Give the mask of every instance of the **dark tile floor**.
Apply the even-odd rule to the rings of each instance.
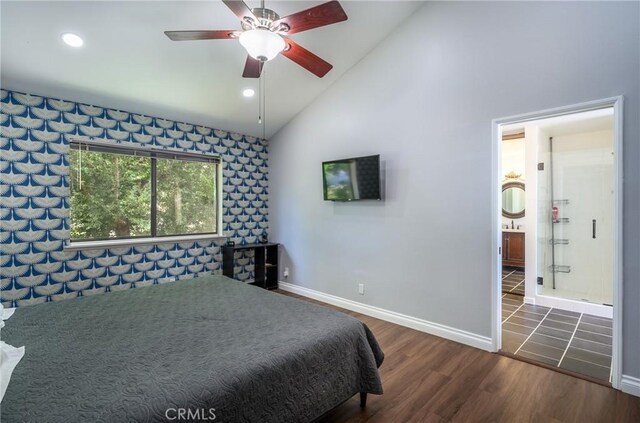
[[[514,268],[504,268],[502,271],[502,292],[525,296],[524,283],[525,275],[523,270]]]
[[[605,318],[553,308],[524,304],[522,296],[505,293],[502,298],[502,351],[605,381],[610,381],[612,346],[612,320]]]

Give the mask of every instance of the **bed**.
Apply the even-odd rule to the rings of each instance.
[[[365,324],[354,318],[327,308],[254,287],[222,276],[212,275],[174,283],[18,308],[2,331],[2,339],[10,345],[26,347],[25,356],[15,369],[1,406],[1,422],[93,422],[213,420],[217,422],[310,422],[358,393],[383,393],[378,371],[384,356],[373,335]]]

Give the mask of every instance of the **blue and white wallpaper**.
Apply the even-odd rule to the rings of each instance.
[[[207,273],[221,273],[222,259],[221,247],[227,239],[73,251],[65,251],[64,246],[69,238],[69,140],[74,139],[91,139],[129,145],[150,145],[171,150],[220,155],[222,159],[224,181],[223,190],[223,233],[237,243],[251,243],[268,231],[268,166],[266,141],[210,128],[67,101],[8,91],[0,90],[0,296],[4,306],[19,306],[144,286],[188,278]],[[236,278],[249,281],[253,276],[252,257],[241,257],[236,262]]]

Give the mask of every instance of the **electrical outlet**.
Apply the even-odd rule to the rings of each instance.
[[[288,278],[289,274],[289,268],[287,267],[284,268],[283,276],[286,278]]]
[[[358,291],[360,295],[364,295],[364,285],[365,284],[361,283],[359,284],[358,285]]]

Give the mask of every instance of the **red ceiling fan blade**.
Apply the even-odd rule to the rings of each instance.
[[[255,16],[252,12],[250,8],[241,0],[222,0],[225,5],[242,21],[246,18],[250,18],[256,22],[258,21]]]
[[[286,25],[290,28],[285,34],[292,34],[320,27],[347,20],[348,18],[346,14],[338,1],[333,0],[315,7],[284,17],[274,22],[274,28],[281,23]]]
[[[165,35],[174,41],[206,40],[213,39],[234,39],[239,35],[240,31],[232,30],[206,30],[202,31],[196,30],[188,31],[165,31]]]
[[[263,66],[264,63],[248,55],[242,77],[247,78],[258,78],[260,77]]]
[[[334,67],[333,66],[319,57],[299,45],[291,40],[285,38],[285,42],[287,43],[287,48],[280,53],[317,76],[321,78]]]

